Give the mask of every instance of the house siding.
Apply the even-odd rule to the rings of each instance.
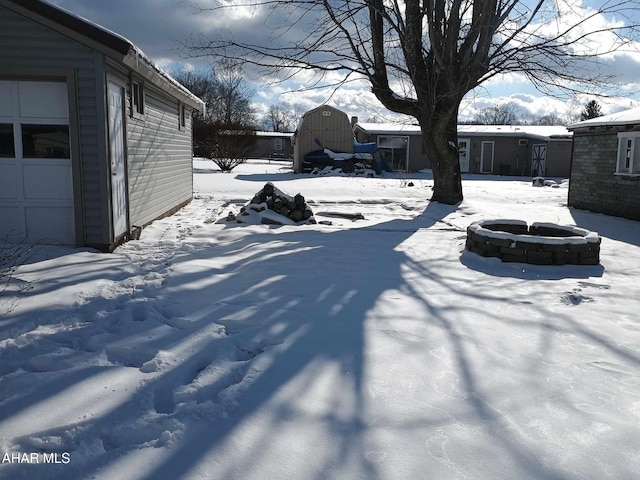
[[[102,140],[99,135],[97,107],[97,99],[101,82],[96,73],[102,58],[97,52],[69,38],[3,7],[0,8],[0,76],[7,72],[20,77],[28,74],[29,79],[48,74],[46,70],[74,69],[77,92],[77,112],[70,111],[70,121],[76,120],[79,126],[80,170],[73,173],[81,178],[81,199],[76,199],[76,205],[80,206],[81,224],[75,228],[83,228],[83,244],[102,244],[108,241],[108,231],[104,228],[108,214],[108,205],[101,194],[104,190],[104,174],[100,171],[99,144]]]
[[[640,221],[640,176],[616,175],[616,166],[618,146],[617,131],[610,130],[602,132],[582,132],[577,129],[574,133],[573,158],[569,188],[568,202],[570,206]]]
[[[261,134],[260,133],[256,135],[256,141],[253,154],[255,158],[268,159],[282,159],[291,160],[293,157],[293,146],[291,140],[292,134],[287,134],[287,135],[275,133],[271,135],[265,133]],[[282,150],[276,150],[275,145],[276,140],[282,141]]]
[[[545,175],[548,177],[561,177],[568,178],[570,174],[571,163],[572,141],[568,140],[552,140],[548,144],[546,165],[546,171]]]
[[[491,170],[483,173],[491,173],[509,175],[519,175],[521,172],[526,161],[527,153],[527,146],[519,146],[519,138],[511,137],[504,138],[493,136],[477,136],[466,134],[458,134],[459,139],[466,138],[470,139],[471,143],[469,151],[470,159],[470,168],[469,173],[480,173],[482,170],[481,158],[482,160],[482,148],[483,142],[493,142],[494,146],[492,168]],[[492,164],[490,160],[485,159],[488,164]]]
[[[187,108],[187,119],[185,127],[179,127],[179,104],[177,100],[171,99],[147,82],[145,88],[145,119],[127,118],[129,202],[130,227],[143,226],[173,210],[177,206],[185,204],[192,199],[193,185],[191,129],[191,110]],[[128,95],[128,113],[130,108],[130,96]]]
[[[360,128],[356,128],[354,133],[356,140],[360,143],[374,143],[379,144],[379,137],[408,137],[408,143],[409,154],[408,163],[408,171],[413,172],[423,169],[430,169],[431,165],[424,146],[421,135],[417,135],[413,133],[398,132],[381,134],[375,133],[367,133]]]
[[[475,126],[459,125],[457,134],[458,140],[468,140],[469,174],[488,173],[519,176],[531,176],[533,145],[543,144],[547,146],[546,167],[545,176],[568,177],[570,172],[572,142],[569,132],[547,136],[542,132],[534,133],[523,130],[516,126],[496,126],[497,133],[473,131]],[[358,142],[363,143],[372,142],[377,143],[380,136],[394,136],[409,137],[409,172],[431,167],[417,126],[404,127],[400,126],[379,127],[375,124],[371,125],[371,130],[360,124],[356,124],[354,130]],[[483,142],[492,142],[494,146],[493,164],[490,171],[482,172],[482,150]],[[528,128],[561,128],[559,127],[533,127]],[[491,128],[491,126],[476,126],[480,128]]]
[[[411,135],[413,136],[409,136],[409,154],[408,167],[409,171],[418,171],[418,170],[431,168],[431,165],[425,150],[424,144],[421,136]]]

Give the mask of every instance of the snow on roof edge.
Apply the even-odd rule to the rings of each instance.
[[[136,59],[140,59],[145,63],[162,78],[185,96],[192,100],[194,104],[199,106],[201,111],[204,111],[205,106],[204,102],[176,80],[160,67],[143,52],[141,48],[124,36],[64,8],[53,3],[49,0],[32,0],[30,3],[23,0],[20,2],[14,1],[14,3],[29,9],[37,14],[48,17],[46,9],[38,8],[38,5],[47,7],[65,16],[71,21],[78,22],[109,36],[118,41],[128,45],[129,53],[119,52],[125,55],[124,60],[132,51],[135,55]],[[106,44],[102,39],[93,37],[92,40],[96,41],[115,51],[114,45]],[[78,31],[78,33],[84,36],[89,36],[86,32]],[[60,24],[66,27],[73,29],[71,25]],[[59,19],[52,18],[56,23],[60,23]],[[129,65],[130,67],[135,69],[135,65]]]
[[[572,129],[602,126],[617,126],[633,124],[640,124],[640,107],[629,109],[595,118],[575,123],[568,126],[567,128]]]
[[[499,125],[478,125],[458,124],[458,134],[496,136],[527,137],[541,139],[571,139],[573,134],[564,126]],[[402,133],[408,135],[418,135],[422,133],[418,125],[410,124],[374,123],[358,122],[356,125],[366,132],[372,134],[379,134]]]

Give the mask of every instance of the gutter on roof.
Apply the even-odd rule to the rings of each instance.
[[[205,112],[205,103],[165,72],[161,69],[132,44],[127,54],[120,62],[135,71],[146,79],[165,90],[171,91],[174,96],[184,103],[198,110],[204,114]]]
[[[621,121],[617,122],[611,121],[613,122],[599,122],[589,123],[583,122],[571,125],[567,127],[572,132],[578,129],[587,129],[604,128],[621,127],[640,124],[640,121],[635,122],[633,121]]]

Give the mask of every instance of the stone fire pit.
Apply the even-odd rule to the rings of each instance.
[[[540,265],[563,265],[567,264],[588,265],[598,265],[601,239],[597,233],[577,227],[559,225],[551,223],[534,223],[530,225],[523,221],[517,220],[483,220],[471,224],[467,229],[466,249],[470,251],[485,257],[498,257],[504,262],[516,262]]]

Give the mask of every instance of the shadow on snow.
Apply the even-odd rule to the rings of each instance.
[[[501,290],[498,277],[485,275],[502,267],[483,268],[483,260],[464,253],[460,259],[472,272],[477,282],[470,285],[455,278],[446,263],[458,260],[464,240],[462,231],[452,252],[422,254],[430,245],[401,246],[419,230],[432,228],[456,208],[430,204],[422,215],[411,221],[400,220],[358,229],[289,231],[266,227],[245,227],[244,235],[227,236],[222,229],[217,244],[191,242],[192,249],[162,261],[176,270],[166,284],[139,291],[137,299],[122,293],[112,300],[115,323],[118,310],[135,312],[134,303],[144,297],[162,321],[169,320],[167,334],[138,346],[141,356],[130,367],[139,369],[160,350],[168,351],[189,340],[195,346],[175,368],[149,376],[124,403],[99,417],[37,433],[43,437],[63,437],[68,429],[76,429],[79,441],[100,438],[106,451],[80,470],[88,478],[140,444],[156,439],[168,425],[154,425],[160,418],[168,422],[180,406],[174,391],[189,383],[218,358],[235,359],[236,369],[195,396],[198,403],[211,402],[211,419],[206,416],[187,426],[185,436],[163,454],[163,462],[144,474],[144,480],[173,479],[204,472],[193,470],[204,457],[231,449],[241,461],[209,473],[216,478],[244,478],[255,470],[279,436],[289,433],[297,423],[327,427],[333,435],[326,458],[309,448],[273,462],[316,462],[312,480],[332,479],[341,472],[358,471],[358,478],[386,478],[379,463],[371,457],[370,431],[381,427],[366,416],[370,403],[367,381],[371,350],[371,328],[376,328],[371,313],[388,292],[399,291],[421,308],[425,331],[433,334],[416,344],[403,339],[401,330],[392,332],[409,355],[422,355],[443,348],[451,358],[460,382],[458,395],[466,407],[455,412],[456,421],[473,425],[510,460],[524,476],[562,480],[578,478],[578,473],[566,473],[543,458],[543,451],[514,430],[508,419],[510,414],[491,407],[495,396],[509,395],[510,391],[486,392],[470,351],[487,345],[466,319],[481,318],[487,323],[514,325],[539,337],[539,354],[550,354],[552,332],[565,332],[585,338],[637,368],[640,359],[566,316],[556,314],[552,325],[542,315],[533,319],[514,319],[499,313],[506,308],[526,305],[529,300]],[[430,407],[417,419],[380,418],[382,427],[398,436],[419,429],[429,432],[454,424],[447,410],[448,398],[441,396],[442,415]],[[329,367],[342,390],[322,393],[327,408],[314,417],[307,411],[300,411],[295,399],[309,396]],[[40,386],[50,399],[105,368],[90,366],[58,377],[55,372]],[[40,389],[4,403],[1,420],[20,414],[38,402]],[[172,323],[168,305],[175,304],[180,317],[180,303],[189,300],[189,320]],[[80,323],[74,331],[57,334],[72,347],[83,340],[83,327]],[[244,445],[229,446],[233,434],[255,422]],[[539,381],[541,365],[531,359],[530,383]],[[28,475],[44,474],[49,465],[31,465]],[[541,275],[534,272],[516,278],[539,281]],[[189,268],[178,274],[181,265],[203,265],[199,271]],[[585,278],[598,273],[594,268],[579,271]],[[87,312],[96,311],[97,298],[85,306]],[[513,277],[513,269],[508,266],[500,277]],[[272,412],[273,424],[261,414],[267,409]],[[553,392],[561,401],[566,394],[559,388]],[[44,319],[56,317],[54,312],[41,312]],[[558,273],[542,274],[543,279],[554,279]],[[97,358],[103,351],[85,353]],[[454,295],[456,304],[443,301]],[[471,300],[483,301],[482,310]],[[546,284],[532,287],[544,292]],[[55,337],[38,341],[56,343]],[[545,307],[536,305],[533,309],[544,312]]]

